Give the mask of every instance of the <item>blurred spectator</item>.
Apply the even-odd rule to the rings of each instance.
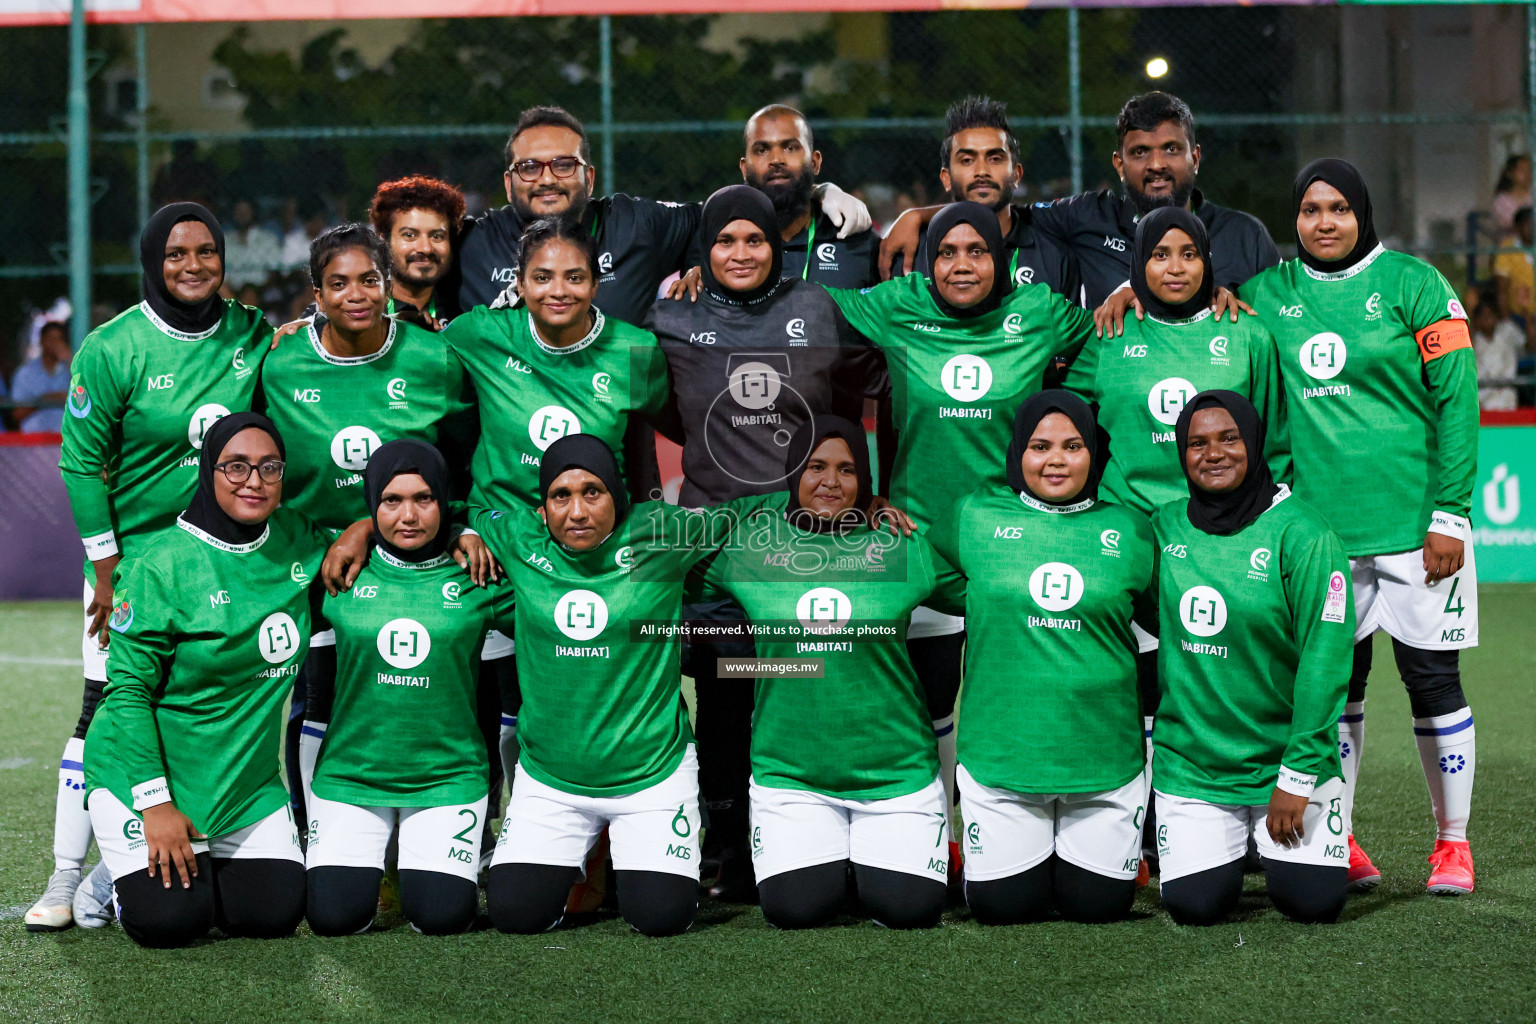
[[[1491,208],[1496,234],[1502,242],[1515,233],[1514,219],[1519,208],[1532,206],[1532,164],[1529,155],[1513,155],[1507,159],[1500,174]]]
[[[184,139],[173,142],[171,147],[172,159],[158,170],[151,188],[152,203],[157,207],[176,201],[191,201],[213,208],[213,200],[218,184],[218,173],[212,162],[198,157],[197,143]]]
[[[309,266],[310,244],[327,225],[327,213],[324,202],[312,196],[301,206],[295,200],[290,200],[290,205],[296,214],[289,220],[282,240],[281,263],[284,272],[305,269]]]
[[[1513,410],[1518,406],[1516,386],[1512,383],[1518,372],[1518,363],[1524,347],[1521,331],[1506,317],[1501,316],[1496,295],[1489,289],[1480,293],[1471,319],[1472,335],[1479,389],[1479,405],[1484,410]]]
[[[40,354],[20,367],[15,373],[11,388],[16,417],[23,432],[58,432],[62,430],[63,406],[69,388],[72,351],[67,325],[56,321],[51,321],[43,325],[39,338]]]
[[[1494,257],[1493,271],[1500,309],[1519,320],[1529,340],[1536,340],[1536,275],[1530,250],[1536,235],[1536,226],[1531,205],[1525,205],[1514,215],[1516,237],[1512,244],[1525,247],[1526,251],[1501,253]]]
[[[261,287],[281,264],[282,246],[275,234],[255,223],[255,210],[250,200],[240,199],[233,204],[231,224],[226,227],[225,281],[236,293],[250,283]]]

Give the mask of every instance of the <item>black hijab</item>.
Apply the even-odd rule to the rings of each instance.
[[[598,436],[583,434],[568,434],[555,441],[545,450],[540,465],[540,505],[547,501],[549,489],[558,477],[570,469],[582,469],[592,474],[602,481],[612,496],[615,508],[615,530],[623,522],[629,510],[629,502],[624,480],[613,452]]]
[[[365,499],[373,522],[372,543],[397,559],[412,563],[428,561],[441,555],[446,551],[450,538],[446,514],[452,495],[448,470],[444,458],[434,446],[418,440],[400,439],[388,442],[377,449],[370,459],[364,473]],[[385,488],[397,475],[415,473],[423,478],[445,517],[435,537],[419,550],[405,550],[384,539],[378,527],[377,512]]]
[[[829,533],[843,533],[867,523],[869,508],[874,498],[866,432],[860,427],[840,417],[827,415],[815,417],[799,429],[791,439],[786,460],[786,483],[789,499],[785,515],[791,524],[808,532]],[[830,520],[821,518],[800,504],[798,493],[801,479],[815,450],[827,439],[833,437],[841,438],[848,446],[856,468],[858,494],[852,507]]]
[[[969,200],[947,204],[934,216],[928,225],[918,262],[921,273],[925,276],[931,296],[946,316],[957,319],[979,317],[995,310],[1013,287],[1006,247],[995,211]],[[939,247],[948,233],[961,222],[971,225],[985,241],[992,259],[994,270],[992,291],[980,302],[968,308],[953,307],[940,293],[937,287],[934,267]]]
[[[1037,392],[1022,403],[1015,413],[1012,436],[1007,453],[1006,476],[1010,488],[1025,499],[1067,510],[1076,510],[1097,500],[1097,494],[1107,455],[1106,435],[1099,430],[1093,411],[1085,401],[1071,392],[1059,388]],[[1069,418],[1089,449],[1091,456],[1089,475],[1082,490],[1070,499],[1059,501],[1043,497],[1032,490],[1025,481],[1021,461],[1027,445],[1042,419],[1051,412],[1059,412]]]
[[[704,286],[715,299],[733,305],[750,305],[768,296],[779,286],[783,268],[783,243],[772,201],[763,193],[748,185],[740,184],[720,188],[706,200],[702,210],[698,239],[699,248],[705,256],[700,267]],[[747,220],[761,229],[772,250],[772,266],[762,284],[749,291],[730,290],[713,276],[709,254],[719,234],[727,225],[736,220]]]
[[[1133,241],[1131,268],[1131,285],[1134,294],[1147,312],[1162,320],[1183,320],[1194,316],[1211,305],[1216,285],[1207,231],[1204,224],[1195,214],[1180,207],[1161,207],[1140,218]],[[1202,283],[1186,301],[1171,305],[1158,298],[1151,290],[1146,277],[1146,266],[1154,250],[1169,230],[1176,228],[1188,235],[1199,252],[1204,269]]]
[[[1297,231],[1298,255],[1305,265],[1321,273],[1335,273],[1349,269],[1372,252],[1379,244],[1374,228],[1371,202],[1366,184],[1356,168],[1346,160],[1335,158],[1320,158],[1306,165],[1297,176],[1293,188],[1293,219],[1299,212],[1305,193],[1314,182],[1323,181],[1339,191],[1344,196],[1357,220],[1358,228],[1357,240],[1350,252],[1338,260],[1326,261],[1313,256],[1306,248]]]
[[[266,529],[266,520],[253,524],[244,524],[232,518],[218,505],[215,489],[215,464],[220,461],[223,450],[235,435],[248,428],[257,428],[267,433],[274,443],[280,456],[285,458],[285,447],[281,436],[274,424],[266,416],[251,412],[241,412],[222,417],[204,432],[198,467],[198,482],[190,504],[180,518],[216,539],[230,545],[242,545],[257,541]]]
[[[1176,442],[1181,468],[1186,477],[1190,496],[1186,512],[1191,524],[1207,534],[1229,535],[1237,532],[1256,519],[1271,506],[1279,490],[1273,479],[1265,455],[1265,425],[1251,402],[1236,392],[1224,390],[1208,390],[1195,395],[1183,408],[1176,423]],[[1203,490],[1190,475],[1184,457],[1193,416],[1199,410],[1219,406],[1231,413],[1247,449],[1248,463],[1245,478],[1234,490],[1219,494]]]
[[[225,259],[225,238],[221,227],[211,212],[197,203],[179,202],[162,207],[154,213],[144,227],[140,239],[140,257],[142,272],[142,291],[144,299],[159,317],[169,326],[184,333],[197,334],[210,330],[220,322],[227,305],[216,289],[205,302],[189,304],[174,297],[164,283],[165,248],[170,234],[176,224],[196,220],[207,226],[212,236],[222,264]]]

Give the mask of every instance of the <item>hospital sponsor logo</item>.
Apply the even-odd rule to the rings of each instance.
[[[601,371],[593,375],[591,382],[596,401],[611,404],[610,392],[612,381],[611,374]]]
[[[1381,294],[1378,292],[1373,292],[1365,302],[1364,306],[1366,314],[1365,320],[1369,321],[1375,321],[1381,319]]]
[[[1029,595],[1039,607],[1049,612],[1060,612],[1072,609],[1081,599],[1084,592],[1084,582],[1081,573],[1073,566],[1060,562],[1048,562],[1040,565],[1031,574],[1028,586]]]
[[[233,353],[231,361],[231,365],[235,372],[236,379],[239,380],[247,376],[252,372],[252,368],[248,367],[246,360],[246,355],[245,350],[241,347],[236,347]]]
[[[557,600],[553,614],[555,624],[561,633],[572,640],[586,642],[594,639],[602,633],[608,622],[609,612],[605,601],[600,595],[589,590],[579,589],[566,592]]]
[[[295,561],[290,565],[290,577],[291,581],[302,586],[309,584],[311,580],[311,576],[307,572],[301,562]]]
[[[987,361],[981,357],[970,354],[952,356],[945,364],[941,372],[941,387],[954,400],[966,403],[978,401],[988,393],[993,380],[993,372]]]
[[[1016,270],[1014,276],[1014,284],[1020,286],[1034,283],[1034,268],[1026,265],[1020,265]]]
[[[613,272],[614,262],[614,258],[611,252],[604,251],[598,256],[598,268],[600,273],[604,275],[609,275]]]
[[[1150,413],[1156,421],[1166,426],[1174,427],[1185,405],[1197,392],[1196,387],[1188,380],[1178,377],[1170,377],[1162,380],[1153,385],[1148,394],[1147,404]],[[1160,435],[1154,434],[1154,441],[1164,440]]]
[[[1303,343],[1298,354],[1301,367],[1311,377],[1321,380],[1328,380],[1337,376],[1343,369],[1347,358],[1347,346],[1339,333],[1323,332],[1313,336]]]
[[[1230,341],[1226,336],[1215,336],[1208,344],[1211,365],[1218,365],[1223,366],[1230,365],[1229,351]]]
[[[229,409],[217,403],[209,403],[200,406],[193,413],[190,419],[187,434],[189,443],[194,449],[201,450],[207,430],[220,419],[229,415]]]
[[[625,545],[615,552],[614,562],[619,569],[625,572],[633,570],[636,564],[633,546]]]
[[[335,466],[359,474],[366,468],[372,455],[381,445],[381,440],[375,432],[366,426],[352,425],[342,429],[333,437],[330,447],[330,453]],[[356,481],[347,481],[347,483],[361,482],[360,478]]]
[[[569,434],[577,434],[582,432],[579,420],[573,412],[563,406],[555,405],[545,405],[534,411],[529,420],[528,431],[531,442],[542,452],[557,440]]]
[[[300,635],[295,622],[287,613],[277,612],[267,616],[258,627],[257,638],[259,652],[264,661],[272,665],[280,665],[291,659],[298,652]]]
[[[820,265],[820,270],[830,270],[834,271],[838,269],[837,252],[836,245],[829,242],[816,245],[815,256]]]
[[[391,379],[386,386],[386,393],[390,401],[389,405],[390,409],[402,410],[408,408],[408,404],[405,399],[407,386],[407,381],[403,378],[397,377]]]
[[[431,638],[426,628],[414,619],[401,617],[391,620],[381,627],[376,638],[376,649],[385,662],[396,669],[407,670],[417,667],[428,657],[431,649]]]
[[[1005,319],[1003,323],[1003,330],[1005,334],[1012,335],[1019,335],[1023,333],[1024,327],[1023,318],[1021,314],[1017,313],[1011,313]]]
[[[143,824],[141,819],[134,817],[123,823],[122,833],[128,844],[129,852],[142,849],[146,844],[143,834]]]
[[[786,335],[789,339],[804,341],[806,337],[806,325],[804,319],[800,318],[795,318],[788,321],[785,326]]]
[[[1119,548],[1121,537],[1120,531],[1112,529],[1102,531],[1100,536],[1101,546],[1101,554],[1111,557],[1121,557]]]
[[[457,581],[448,581],[441,586],[441,595],[443,599],[443,608],[449,609],[462,607],[461,600],[461,584]]]
[[[821,634],[836,632],[846,627],[852,615],[852,601],[846,594],[836,588],[818,587],[807,591],[798,599],[796,606],[796,616],[801,625],[807,632]]]
[[[1212,637],[1221,633],[1225,626],[1228,615],[1226,602],[1222,594],[1212,587],[1201,585],[1187,589],[1179,600],[1179,617],[1186,631],[1198,637]]]
[[[1268,566],[1273,554],[1269,548],[1261,547],[1253,550],[1250,555],[1248,578],[1263,582],[1269,582]]]

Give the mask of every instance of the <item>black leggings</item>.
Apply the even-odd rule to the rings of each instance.
[[[695,722],[700,794],[708,813],[709,846],[716,850],[723,846],[746,846],[748,831],[748,782],[750,775],[751,722],[755,704],[755,681],[749,678],[720,679],[716,658],[738,656],[739,644],[724,648],[706,644],[692,644],[692,653],[697,711]]]
[[[307,871],[308,904],[307,917],[313,933],[323,936],[339,936],[355,934],[368,928],[375,916],[383,870],[375,868],[321,866]],[[476,882],[442,872],[403,869],[398,873],[403,916],[422,933],[430,935],[459,934],[469,929],[479,906]]]
[[[302,834],[306,832],[308,819],[300,767],[300,746],[303,722],[307,720],[324,723],[329,721],[333,702],[337,665],[335,645],[320,647],[311,647],[294,680],[289,718],[285,734],[284,762],[290,796],[290,803]]]
[[[758,890],[765,921],[780,929],[798,929],[817,927],[830,922],[842,908],[847,894],[848,861],[839,860],[781,873],[759,881]],[[896,929],[932,928],[938,925],[947,902],[946,881],[861,865],[852,866],[861,911],[879,924]]]
[[[1461,683],[1459,668],[1459,650],[1426,650],[1412,647],[1394,638],[1392,642],[1398,671],[1407,691],[1413,717],[1425,718],[1448,714],[1467,706]],[[1351,703],[1363,700],[1373,658],[1372,638],[1368,637],[1355,644],[1353,663],[1347,698]]]
[[[196,856],[198,871],[189,888],[182,887],[173,867],[171,889],[164,888],[161,879],[139,869],[114,880],[121,922],[126,934],[142,947],[165,948],[183,946],[206,936],[214,925],[230,937],[275,938],[291,935],[305,914],[304,865],[292,861],[265,859],[213,859],[207,853]]]
[[[908,655],[925,696],[930,720],[937,721],[953,714],[962,680],[963,655],[966,635],[964,631],[953,634],[906,641]]]
[[[97,706],[100,701],[106,686],[106,682],[85,678],[81,711],[72,737],[83,740],[86,736]]]
[[[491,866],[486,890],[488,909],[494,926],[503,933],[536,934],[550,930],[561,922],[572,887],[580,876],[580,868],[526,863],[510,863]],[[698,883],[695,877],[652,871],[616,870],[613,875],[620,913],[636,932],[655,937],[677,935],[689,929],[695,920],[698,903]]]
[[[1007,925],[1047,920],[1054,911],[1066,920],[1084,923],[1104,923],[1123,919],[1128,916],[1135,896],[1136,880],[1109,877],[1066,862],[1053,853],[1046,861],[1033,868],[1004,878],[979,882],[967,881],[965,885],[966,900],[977,922],[988,925]]]
[[[1299,864],[1262,858],[1268,893],[1275,906],[1287,917],[1300,923],[1334,923],[1341,914],[1347,894],[1348,868]],[[1223,921],[1236,909],[1243,887],[1243,859],[1161,883],[1162,903],[1175,922],[1182,925],[1211,925]]]

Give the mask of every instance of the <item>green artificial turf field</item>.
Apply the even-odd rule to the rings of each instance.
[[[1112,926],[1041,925],[985,930],[955,910],[939,930],[894,933],[852,919],[813,933],[780,933],[766,926],[756,908],[705,903],[694,931],[677,939],[646,941],[612,918],[531,938],[487,932],[431,940],[398,923],[367,936],[322,940],[308,934],[273,942],[216,939],[176,952],[139,950],[117,929],[26,934],[20,918],[47,878],[57,757],[79,710],[78,668],[29,659],[64,659],[78,649],[79,613],[68,604],[9,605],[0,615],[0,1022],[205,1022],[376,1021],[556,1021],[586,1024],[627,1021],[944,1021],[1159,1022],[1536,1021],[1536,841],[1527,824],[1536,758],[1536,586],[1487,586],[1482,591],[1483,645],[1463,659],[1479,737],[1478,775],[1471,837],[1478,870],[1478,892],[1463,898],[1431,898],[1423,889],[1434,832],[1403,693],[1386,642],[1378,648],[1356,831],[1385,877],[1375,894],[1352,898],[1340,925],[1294,926],[1270,909],[1254,876],[1236,921],[1209,929],[1178,929],[1158,908],[1155,883],[1138,898],[1135,920]]]

